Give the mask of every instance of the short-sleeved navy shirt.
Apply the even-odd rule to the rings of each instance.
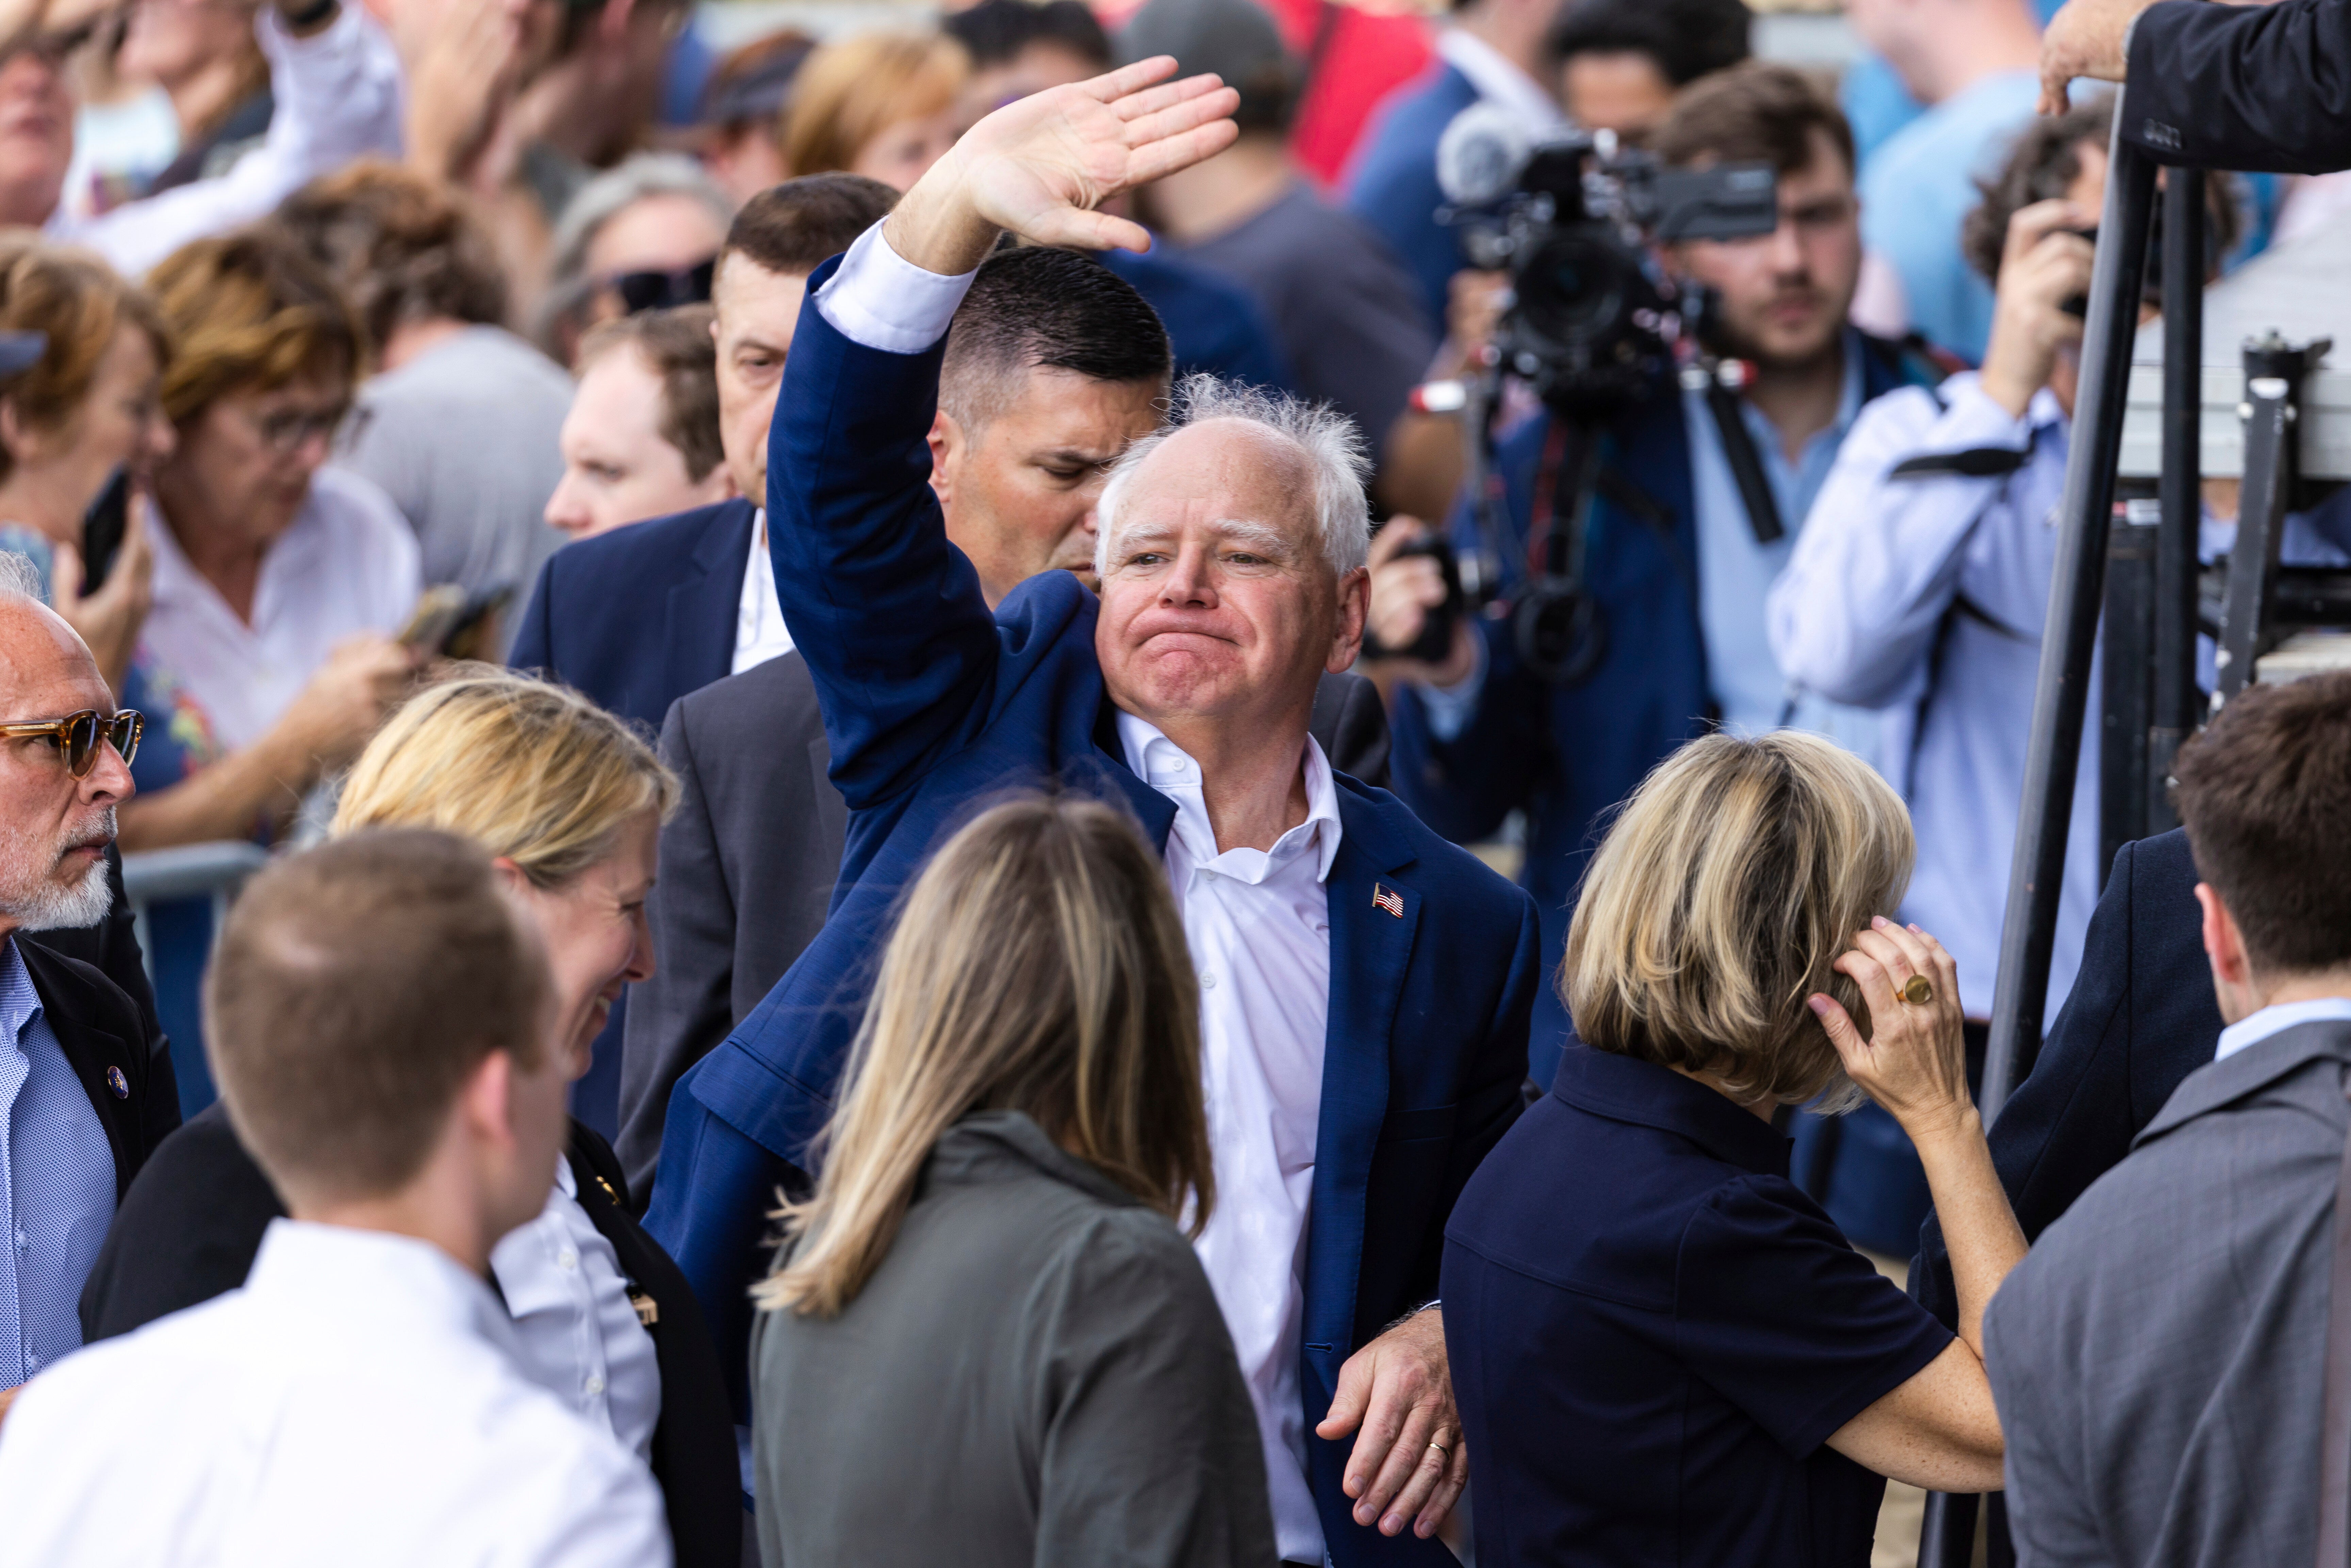
[[[1823,1212],[1787,1179],[1787,1139],[1718,1092],[1661,1067],[1579,1046],[1566,1051],[1552,1093],[1530,1109],[1472,1176],[1447,1224],[1442,1291],[1452,1375],[1475,1474],[1474,1528],[1479,1562],[1837,1568],[1867,1563],[1884,1480],[1823,1445],[1827,1437],[1939,1355],[1953,1336],[1858,1255]]]

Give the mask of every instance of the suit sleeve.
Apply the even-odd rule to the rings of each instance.
[[[551,555],[542,565],[508,653],[508,667],[519,671],[539,673],[559,680],[551,647],[551,602],[558,556]]]
[[[1317,691],[1311,731],[1333,768],[1374,788],[1390,787],[1390,735],[1386,715],[1376,688],[1367,678],[1353,674],[1326,675]]]
[[[649,1193],[671,1094],[682,1074],[725,1037],[730,1026],[737,910],[694,752],[683,699],[671,705],[660,737],[660,753],[680,779],[679,807],[660,832],[659,866],[648,909],[656,960],[654,974],[632,988],[626,1018],[619,1102],[620,1127],[617,1150],[632,1192]]]
[[[2135,842],[2119,850],[2108,883],[2090,921],[2076,981],[2026,1078],[2004,1105],[1988,1135],[1996,1170],[2028,1241],[2038,1238],[2098,1176],[2124,1159],[2137,1131],[2130,1091],[2131,1015],[2128,1002],[2132,964]],[[1948,1249],[1938,1218],[1930,1212],[1921,1229],[1921,1250],[1912,1270],[1914,1294],[1947,1326],[1957,1326],[1958,1308]]]
[[[2318,173],[2340,170],[2351,154],[2351,0],[2282,0],[2272,5],[2205,5],[2201,0],[2164,0],[2140,14],[2129,37],[2124,136],[2164,162],[2250,171]]]
[[[852,812],[899,794],[976,734],[986,716],[998,654],[997,628],[970,563],[949,541],[930,479],[929,432],[935,413],[944,340],[917,353],[867,348],[833,325],[820,296],[841,263],[833,260],[811,277],[769,433],[769,533],[780,607],[818,689],[831,749],[832,775]]]

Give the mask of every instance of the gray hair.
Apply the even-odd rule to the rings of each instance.
[[[1371,471],[1366,442],[1353,422],[1325,403],[1202,373],[1185,377],[1176,387],[1168,419],[1158,430],[1133,444],[1115,463],[1097,506],[1096,570],[1106,578],[1117,514],[1136,470],[1175,432],[1208,420],[1237,420],[1269,432],[1299,452],[1310,469],[1319,542],[1335,576],[1343,577],[1365,565],[1370,532],[1365,488]]]
[[[48,602],[49,593],[41,570],[29,557],[13,549],[0,548],[0,601],[26,599],[43,605]]]
[[[544,347],[551,339],[557,323],[580,309],[595,288],[595,280],[586,276],[588,252],[603,226],[633,204],[653,196],[674,195],[700,202],[709,210],[723,234],[733,220],[734,204],[695,159],[675,152],[638,152],[582,184],[565,204],[551,240],[552,262],[549,287],[537,321],[537,333]]]

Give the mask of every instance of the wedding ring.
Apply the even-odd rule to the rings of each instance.
[[[1934,986],[1923,976],[1914,974],[1904,983],[1899,994],[1906,1003],[1917,1006],[1928,1005],[1936,998]]]

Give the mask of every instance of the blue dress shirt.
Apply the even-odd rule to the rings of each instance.
[[[80,1081],[52,1031],[13,936],[0,945],[0,1217],[5,1220],[5,1247],[0,1247],[0,1388],[20,1385],[82,1344],[77,1305],[116,1208],[117,1181],[111,1145]]]

